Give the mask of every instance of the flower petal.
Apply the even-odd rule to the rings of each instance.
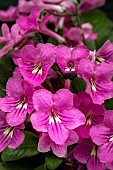
[[[74,157],[76,159],[80,162],[85,164],[85,162],[86,164],[89,158],[94,145],[92,141],[89,139],[84,139],[81,143],[76,146],[73,151]]]
[[[23,142],[25,137],[24,133],[19,130],[20,129],[15,129],[13,135],[12,140],[11,138],[11,142],[8,146],[9,148],[13,148],[13,149],[17,147],[23,143],[21,142]]]
[[[39,138],[38,149],[39,152],[46,152],[50,151],[50,139],[48,133],[42,133]]]
[[[54,124],[52,121],[52,123],[48,125],[48,133],[52,141],[53,141],[57,144],[61,145],[64,144],[64,143],[67,139],[69,135],[69,130],[65,128],[62,124],[58,122],[54,122]]]
[[[77,67],[79,63],[82,58],[87,58],[89,54],[89,51],[87,47],[82,45],[78,45],[80,46],[76,46],[72,51],[72,58],[75,62],[76,60],[76,65]]]
[[[71,49],[63,45],[59,45],[56,49],[56,60],[59,67],[60,67],[61,71],[65,73],[65,70],[67,66],[68,61],[72,60],[71,59]]]
[[[64,143],[63,145],[59,145],[53,142],[51,142],[51,147],[54,154],[59,157],[64,157],[66,155],[67,149],[66,145]]]
[[[49,121],[49,114],[48,113],[44,113],[40,111],[37,111],[39,112],[34,112],[36,113],[32,114],[30,119],[33,127],[35,130],[42,132],[47,132],[47,125]]]
[[[52,97],[53,96],[52,93],[47,90],[43,89],[42,89],[35,91],[35,92],[33,96],[33,100],[34,106],[36,110],[40,110],[44,112],[46,111],[47,112],[53,104]]]
[[[92,139],[95,144],[100,145],[104,144],[106,141],[107,143],[107,139],[108,141],[113,134],[113,130],[112,130],[104,125],[102,124],[98,124],[100,125],[93,126],[90,130],[90,135]]]
[[[60,117],[60,119],[62,123],[65,127],[69,129],[73,129],[79,127],[79,126],[84,124],[86,120],[84,114],[77,109],[71,108],[73,109],[63,110],[62,111],[58,113]]]
[[[113,160],[113,155],[112,157],[113,153],[113,142],[111,141],[109,141],[103,144],[104,145],[99,146],[98,152],[98,156],[101,162],[105,163],[108,162],[112,162]]]
[[[68,109],[72,107],[73,105],[73,94],[67,89],[61,89],[57,91],[53,96],[54,105],[56,106],[59,111],[64,109]]]

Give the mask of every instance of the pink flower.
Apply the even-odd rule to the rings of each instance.
[[[91,127],[102,123],[104,118],[105,109],[103,105],[98,105],[93,103],[91,98],[89,94],[88,96],[88,94],[84,92],[80,92],[79,94],[78,92],[78,97],[79,97],[81,101],[79,106],[78,108],[83,114],[84,112],[85,118],[86,116],[86,120],[85,124],[77,128],[77,132],[79,135],[80,136],[83,138],[89,138],[90,136],[89,134]]]
[[[22,124],[18,126],[14,127],[9,125],[8,124],[6,121],[6,114],[0,110],[0,152],[2,152],[6,147],[14,149],[18,147],[24,140],[25,136],[23,132],[21,130],[25,129],[24,128],[24,124]]]
[[[88,11],[86,10],[91,10],[89,9],[100,7],[104,5],[106,1],[107,0],[91,0],[93,1],[87,0],[82,0],[80,6],[80,10],[82,13]]]
[[[72,48],[68,48],[68,47],[63,45],[59,45],[56,49],[56,60],[58,65],[63,73],[75,73],[77,72],[77,68],[79,63],[82,58],[87,58],[89,54],[89,51],[87,47],[81,45],[71,49]]]
[[[10,51],[17,42],[22,38],[21,35],[19,35],[20,28],[19,27],[17,24],[15,24],[11,27],[11,31],[10,31],[8,26],[6,25],[8,24],[2,24],[2,29],[1,27],[3,36],[1,37],[0,38],[0,44],[5,42],[7,44],[1,49],[0,50],[0,57],[1,57]]]
[[[35,113],[31,115],[31,120],[33,128],[41,132],[48,132],[48,134],[51,140],[57,144],[61,145],[65,143],[69,136],[69,131],[70,129],[74,129],[81,125],[85,123],[85,117],[79,110],[74,108],[73,105],[73,94],[67,89],[61,89],[54,94],[44,89],[40,89],[42,90],[35,91],[35,92],[33,96],[34,107],[35,107],[36,111]]]
[[[20,29],[22,35],[32,32],[38,32],[52,37],[56,39],[60,42],[65,42],[65,39],[56,33],[51,30],[47,28],[47,24],[52,16],[50,15],[46,15],[42,17],[42,21],[40,22],[38,22],[38,19],[41,11],[36,9],[34,9],[30,14],[29,16],[22,16],[16,20],[17,24],[19,25]]]
[[[78,76],[82,77],[85,81],[87,86],[86,88],[86,92],[91,96],[93,103],[98,104],[100,105],[101,104],[105,102],[103,101],[113,97],[113,81],[112,83],[111,79],[113,75],[113,65],[111,64],[103,63],[96,65],[91,61],[88,59],[83,59],[79,62],[78,71]]]
[[[92,52],[91,50],[90,55],[91,60],[95,62],[97,64],[103,63],[103,62],[107,63],[111,63],[109,62],[113,63],[113,43],[111,42],[109,41],[111,40],[107,40],[100,49],[96,52],[97,51]]]
[[[0,21],[1,21],[4,22],[2,21],[9,22],[14,21],[19,17],[19,13],[18,8],[14,6],[10,6],[6,11],[2,10],[0,10]]]
[[[45,152],[43,153],[50,151],[51,148],[53,152],[56,156],[60,157],[64,157],[66,155],[67,151],[67,146],[74,144],[77,142],[78,142],[78,136],[76,132],[72,130],[70,130],[69,133],[69,135],[67,139],[63,145],[56,144],[54,141],[52,141],[48,134],[49,133],[44,132],[41,134],[39,138],[38,149],[39,152]]]
[[[35,87],[40,85],[46,79],[48,72],[50,68],[54,63],[55,59],[55,47],[51,44],[43,44],[39,43],[36,48],[32,45],[27,45],[22,48],[20,52],[20,58],[18,59],[18,63],[20,70],[21,73],[25,79],[35,86]]]
[[[84,36],[85,39],[88,40],[94,40],[98,38],[98,35],[95,33],[93,33],[93,26],[89,23],[84,23],[83,25],[82,23],[82,28]]]
[[[85,39],[85,40],[89,41],[90,40],[94,40],[98,38],[96,37],[98,37],[96,33],[93,33],[93,26],[89,23],[85,23],[81,25],[81,29],[80,27],[71,26],[70,29],[64,28],[64,37],[65,35],[67,45],[69,46],[73,45],[71,46],[82,45],[84,44],[83,39],[83,35]]]
[[[19,0],[19,11],[25,13],[32,12],[30,11],[36,8],[37,9],[43,10],[41,9],[46,9],[54,11],[63,12],[67,9],[74,8],[74,4],[72,0],[54,0],[56,1],[52,0],[37,0],[39,1],[35,0],[29,0],[31,1],[23,0]]]
[[[92,127],[90,131],[90,135],[94,143],[98,145],[99,147],[98,152],[98,156],[101,162],[105,163],[108,162],[112,162],[113,160],[113,156],[112,158],[113,152],[113,111],[111,110],[107,111],[106,111],[103,124],[97,125]]]
[[[90,170],[105,170],[106,168],[104,163],[100,162],[100,161],[97,154],[97,146],[93,143],[91,139],[89,138],[90,139],[85,139],[75,147],[73,151],[74,157],[76,159],[80,162],[84,164],[87,164],[87,169]]]
[[[13,77],[8,80],[6,87],[7,96],[3,97],[5,98],[0,98],[0,107],[2,111],[7,112],[6,119],[6,120],[10,126],[15,126],[19,125],[25,121],[27,113],[29,113],[30,114],[34,109],[32,101],[32,97],[34,90],[33,86],[24,80],[20,78]]]

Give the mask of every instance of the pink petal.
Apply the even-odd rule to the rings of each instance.
[[[42,133],[39,138],[38,149],[39,152],[46,152],[50,151],[50,139],[48,135],[48,133]]]
[[[59,111],[64,109],[68,109],[72,107],[73,105],[73,94],[67,89],[61,89],[57,91],[53,96],[54,105],[56,106]]]
[[[17,129],[15,129],[13,135],[13,137],[10,144],[7,146],[10,148],[14,148],[12,149],[19,147],[17,146],[21,145],[24,140],[25,136],[24,133]]]
[[[33,113],[35,114],[32,114],[30,119],[33,127],[35,130],[42,132],[47,132],[47,125],[49,121],[49,115],[46,111],[46,113],[44,113],[40,111],[37,112]]]
[[[69,129],[73,129],[79,127],[81,125],[85,124],[86,119],[85,118],[84,114],[77,109],[76,109],[72,108],[74,109],[64,110],[60,112],[59,113],[60,119],[62,123],[65,127]]]
[[[70,49],[67,47],[63,45],[59,45],[56,50],[56,59],[57,63],[60,68],[62,72],[65,72],[65,69],[67,66],[68,61],[72,60],[71,59],[71,49]]]
[[[64,157],[66,155],[67,149],[66,145],[65,144],[61,145],[55,144],[57,143],[52,142],[51,145],[52,150],[55,155],[59,157]]]
[[[89,51],[87,47],[82,45],[78,46],[75,46],[77,47],[73,49],[72,52],[72,59],[76,61],[76,62],[77,67],[79,63],[82,58],[87,58],[89,54]]]
[[[52,96],[53,96],[52,93],[47,90],[43,89],[42,89],[35,91],[35,92],[33,96],[33,100],[34,106],[36,110],[40,110],[44,112],[48,111],[49,109],[50,111],[50,107],[53,105]]]
[[[57,144],[61,145],[64,144],[64,143],[67,139],[69,135],[69,130],[64,127],[63,125],[58,122],[55,122],[48,125],[48,133],[52,141],[53,141]]]

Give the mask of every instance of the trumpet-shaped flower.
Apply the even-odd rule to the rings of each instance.
[[[75,147],[73,151],[74,157],[76,159],[80,162],[84,164],[87,164],[87,169],[90,170],[94,170],[92,169],[99,170],[105,170],[106,168],[104,163],[100,162],[100,161],[97,154],[98,147],[94,144],[90,138],[89,139],[85,139]]]
[[[67,89],[62,89],[58,91],[54,94],[44,89],[40,89],[40,90],[34,92],[33,98],[34,106],[37,111],[33,114],[31,116],[31,121],[34,128],[35,129],[38,131],[43,132],[48,132],[48,134],[52,141],[60,145],[64,144],[64,142],[68,139],[69,135],[69,131],[70,129],[74,129],[81,125],[85,123],[85,116],[77,109],[73,108],[73,94]]]
[[[82,58],[87,58],[89,54],[89,51],[87,47],[80,45],[82,46],[78,46],[72,49],[67,47],[63,45],[59,45],[56,49],[56,60],[58,65],[63,73],[75,73],[77,72],[77,68],[79,63]]]
[[[2,111],[7,112],[6,119],[6,120],[10,126],[15,126],[19,125],[25,121],[27,113],[29,113],[30,114],[33,110],[34,109],[32,101],[32,97],[34,90],[33,86],[24,80],[23,79],[14,77],[15,78],[10,78],[7,83],[6,90],[7,94],[8,95],[3,98],[0,98],[0,107]]]
[[[1,26],[3,36],[1,37],[0,38],[0,44],[4,43],[5,42],[6,43],[4,47],[1,49],[0,50],[0,57],[1,57],[10,51],[17,42],[21,40],[22,37],[19,33],[20,29],[18,25],[16,24],[15,24],[11,27],[11,31],[10,31],[8,26],[6,25],[8,24],[2,24],[2,28]]]
[[[83,138],[89,138],[90,136],[89,134],[91,127],[102,123],[104,118],[105,109],[103,105],[98,105],[93,103],[91,98],[90,95],[84,92],[80,92],[79,94],[78,92],[78,97],[80,98],[81,102],[78,108],[80,111],[81,109],[82,114],[83,112],[86,118],[86,120],[85,124],[77,128],[77,132],[79,135],[80,136]]]
[[[79,64],[78,69],[78,75],[83,78],[86,82],[87,88],[86,87],[86,92],[91,96],[93,103],[97,104],[101,104],[105,102],[103,101],[113,97],[113,81],[112,83],[111,79],[113,75],[113,65],[111,64],[106,63],[102,63],[98,65],[95,65],[94,63],[87,59],[82,59]]]
[[[0,110],[0,152],[1,152],[8,146],[9,148],[13,148],[13,149],[19,146],[24,140],[25,136],[23,132],[20,130],[24,129],[24,124],[22,124],[18,126],[14,127],[9,125],[8,124],[6,121],[6,114]]]
[[[23,47],[20,53],[20,58],[18,60],[18,66],[19,64],[20,71],[25,79],[35,86],[35,87],[40,85],[46,79],[48,72],[50,68],[54,63],[55,59],[55,47],[51,44],[38,44],[37,48],[36,48],[32,45],[27,45]]]
[[[108,162],[112,162],[113,160],[113,155],[112,157],[113,153],[113,111],[111,110],[107,111],[106,111],[103,124],[97,125],[92,127],[90,131],[90,135],[94,143],[98,145],[99,147],[98,152],[98,156],[101,162],[105,163]]]

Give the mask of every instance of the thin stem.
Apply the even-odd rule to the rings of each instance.
[[[68,13],[70,12],[64,13],[55,13],[50,10],[46,9],[46,11],[55,16],[61,17],[70,16],[76,16],[76,13]]]
[[[76,17],[78,26],[82,29],[80,19],[78,8],[78,4],[76,4]],[[82,38],[84,43],[85,46],[86,44],[86,43],[85,39],[84,34],[82,34]]]

